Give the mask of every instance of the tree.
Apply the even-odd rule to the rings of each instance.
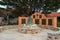
[[[7,7],[10,5],[16,8],[15,9],[15,10],[11,12],[15,15],[16,15],[16,13],[18,17],[19,15],[22,16],[29,16],[35,12],[37,11],[41,11],[41,9],[44,14],[52,12],[56,12],[60,7],[60,0],[3,0],[3,2],[1,4],[3,3],[5,5],[9,5]],[[17,13],[18,13],[19,14],[17,14]]]
[[[1,8],[0,11],[0,17],[4,16],[3,10]]]
[[[10,5],[15,7],[15,10],[12,12],[15,14],[18,12],[18,14],[20,14],[21,16],[30,16],[31,14],[34,13],[34,11],[37,9],[40,3],[37,0],[32,0],[32,1],[30,0],[30,1],[29,0],[3,0],[1,3],[2,5],[7,5],[7,9],[10,4]],[[37,7],[37,8],[36,7]],[[15,11],[15,12],[14,12]],[[24,15],[23,15],[24,14]]]
[[[60,8],[60,0],[46,0],[44,4],[46,5],[43,7],[43,11],[44,13],[55,12]]]

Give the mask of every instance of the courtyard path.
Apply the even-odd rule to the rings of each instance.
[[[6,30],[1,33],[0,34],[0,40],[47,40],[47,30],[43,30],[41,33],[37,34],[24,34],[20,33],[15,29],[8,29],[10,30]]]

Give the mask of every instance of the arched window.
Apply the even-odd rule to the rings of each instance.
[[[33,15],[33,18],[35,18],[35,15]]]
[[[43,17],[41,16],[43,15],[39,15],[39,18]]]

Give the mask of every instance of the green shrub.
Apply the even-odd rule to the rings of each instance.
[[[59,21],[57,25],[58,25],[59,28],[60,26],[60,22]]]
[[[17,23],[8,23],[8,25],[17,25]]]

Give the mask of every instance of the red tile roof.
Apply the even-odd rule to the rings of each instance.
[[[46,14],[46,17],[59,17],[60,16],[60,12],[53,12],[49,14]],[[35,12],[35,14],[44,14],[41,12]]]
[[[56,17],[60,16],[60,12],[52,12],[51,14],[47,14],[47,17]]]

